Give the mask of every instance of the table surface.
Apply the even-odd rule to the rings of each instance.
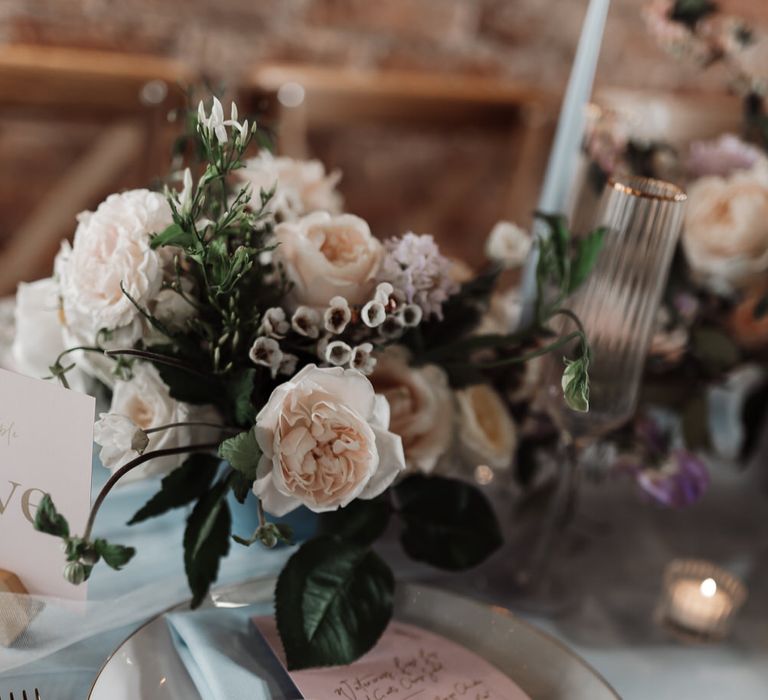
[[[755,700],[768,697],[768,556],[768,497],[760,487],[758,474],[736,474],[723,467],[705,500],[686,511],[663,510],[642,500],[629,482],[613,482],[585,487],[580,512],[574,526],[576,545],[556,558],[556,574],[567,579],[577,602],[568,612],[551,618],[522,611],[505,582],[505,572],[515,569],[508,550],[500,550],[486,565],[468,574],[448,576],[408,562],[399,554],[394,536],[386,540],[381,548],[401,579],[421,580],[505,605],[570,646],[600,672],[626,700],[706,699]],[[186,596],[180,547],[184,513],[174,513],[131,529],[123,524],[155,486],[146,482],[119,489],[99,524],[99,534],[139,547],[139,554],[124,572],[117,573],[100,566],[95,569],[90,595],[98,600],[120,599],[128,605],[147,604],[129,624],[119,624],[79,641],[44,658],[17,667],[0,675],[0,694],[38,686],[45,700],[83,699],[109,653],[145,619]],[[719,644],[694,646],[679,643],[652,621],[663,569],[668,560],[679,556],[708,558],[725,565],[745,579],[751,593],[728,640]],[[226,582],[278,571],[289,550],[266,552],[234,548],[221,573]],[[144,597],[137,598],[136,590],[144,590]]]

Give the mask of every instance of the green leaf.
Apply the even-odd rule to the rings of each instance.
[[[45,494],[39,504],[36,512],[34,525],[35,529],[41,532],[55,536],[65,538],[69,537],[69,526],[65,517],[58,513],[49,494]]]
[[[669,15],[672,20],[682,23],[692,30],[700,20],[718,11],[718,5],[710,0],[676,0]]]
[[[702,393],[697,393],[687,401],[682,414],[682,429],[686,447],[691,450],[709,449],[711,446],[708,423],[709,408],[706,395]]]
[[[107,565],[116,570],[120,570],[124,566],[132,559],[136,552],[135,548],[116,544],[111,544],[103,539],[96,539],[93,544],[96,552],[104,561]]]
[[[584,283],[593,269],[603,245],[606,233],[606,228],[602,227],[593,231],[578,242],[576,254],[571,266],[571,273],[569,283],[569,293],[573,292]]]
[[[160,362],[155,362],[154,364],[164,382],[168,386],[171,397],[182,402],[194,404],[210,404],[213,397],[221,396],[222,390],[221,382],[213,377],[203,377],[180,367],[171,366]]]
[[[262,453],[255,436],[253,428],[226,440],[222,442],[219,448],[219,453],[222,458],[228,461],[230,465],[247,479],[252,481],[256,479],[257,469]]]
[[[413,558],[443,569],[452,570],[468,569],[482,562],[502,544],[502,536],[494,513],[485,496],[475,487],[463,482],[442,477],[415,475],[404,480],[395,488],[397,501],[400,505],[399,513],[405,526],[401,536],[401,542],[406,552]]]
[[[734,367],[741,360],[741,354],[737,345],[727,334],[717,328],[709,327],[694,328],[691,339],[691,353],[697,358],[712,372],[722,372]]]
[[[218,483],[199,500],[188,519],[184,535],[184,558],[185,570],[190,588],[193,594],[192,607],[197,607],[201,604],[211,585],[217,579],[220,559],[228,554],[230,545],[231,517],[225,496],[228,486],[226,480]]]
[[[182,247],[186,247],[192,245],[196,239],[192,233],[185,230],[177,224],[173,223],[167,227],[164,231],[154,236],[151,240],[151,247],[154,249],[168,245]]]
[[[228,396],[233,407],[235,420],[238,424],[246,425],[255,423],[256,411],[253,401],[253,396],[255,383],[257,372],[255,368],[250,368],[243,371],[228,382],[225,388]]]
[[[376,643],[392,618],[394,578],[390,569],[373,551],[326,536],[321,536],[305,543],[289,560],[278,578],[275,601],[277,624],[286,655],[288,670],[351,663],[370,650]]]
[[[567,288],[570,272],[570,259],[569,252],[571,236],[567,223],[567,219],[561,214],[548,214],[537,212],[536,216],[548,225],[550,232],[549,237],[540,240],[541,262],[546,270],[554,277],[554,283],[560,288]]]
[[[230,476],[230,486],[236,499],[240,504],[244,504],[253,486],[253,479],[248,479],[240,472],[233,471]]]
[[[323,514],[320,520],[321,532],[361,546],[369,546],[383,534],[389,522],[391,514],[391,507],[386,496],[368,500],[356,499],[343,508]]]
[[[768,314],[768,294],[760,299],[754,308],[753,315],[755,319],[760,319]]]
[[[589,408],[589,379],[588,374],[589,360],[587,354],[575,360],[565,359],[566,366],[562,376],[562,389],[565,402],[572,410],[580,412],[588,412]]]
[[[131,525],[162,514],[172,509],[181,507],[197,499],[207,491],[218,469],[219,461],[216,457],[208,454],[199,453],[190,455],[182,465],[162,479],[160,489],[126,524]]]

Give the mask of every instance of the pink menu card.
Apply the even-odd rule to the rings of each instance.
[[[93,397],[60,387],[56,382],[34,379],[0,369],[0,568],[14,572],[31,594],[82,600],[86,595],[86,585],[75,586],[67,582],[62,575],[65,559],[60,539],[35,531],[32,525],[38,503],[45,493],[50,494],[57,508],[68,520],[72,534],[83,533],[90,506],[92,459],[92,443],[95,403]]]
[[[531,700],[518,686],[487,661],[470,650],[446,638],[409,624],[393,621],[372,650],[352,665],[289,672],[290,677],[304,697],[313,700]],[[284,655],[274,617],[253,617],[253,622],[285,667]]]

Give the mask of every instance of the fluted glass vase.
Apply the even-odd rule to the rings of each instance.
[[[647,178],[628,177],[609,181],[602,196],[596,224],[607,228],[604,244],[593,272],[568,305],[582,323],[591,348],[589,412],[575,412],[564,403],[561,383],[564,357],[577,352],[576,342],[563,353],[554,353],[547,358],[542,389],[546,409],[561,431],[562,441],[557,484],[527,561],[520,568],[516,577],[519,585],[531,589],[539,587],[546,579],[552,554],[575,507],[579,478],[579,450],[632,418],[635,409],[644,363],[652,337],[655,320],[682,224],[686,195],[675,185]],[[560,332],[567,333],[575,329],[575,321],[564,317]]]

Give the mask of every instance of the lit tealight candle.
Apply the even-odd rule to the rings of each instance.
[[[662,604],[662,613],[664,620],[674,628],[702,638],[721,638],[727,633],[732,617],[745,600],[746,594],[745,588],[740,581],[724,570],[706,561],[688,560],[675,560],[665,570],[665,589]]]

